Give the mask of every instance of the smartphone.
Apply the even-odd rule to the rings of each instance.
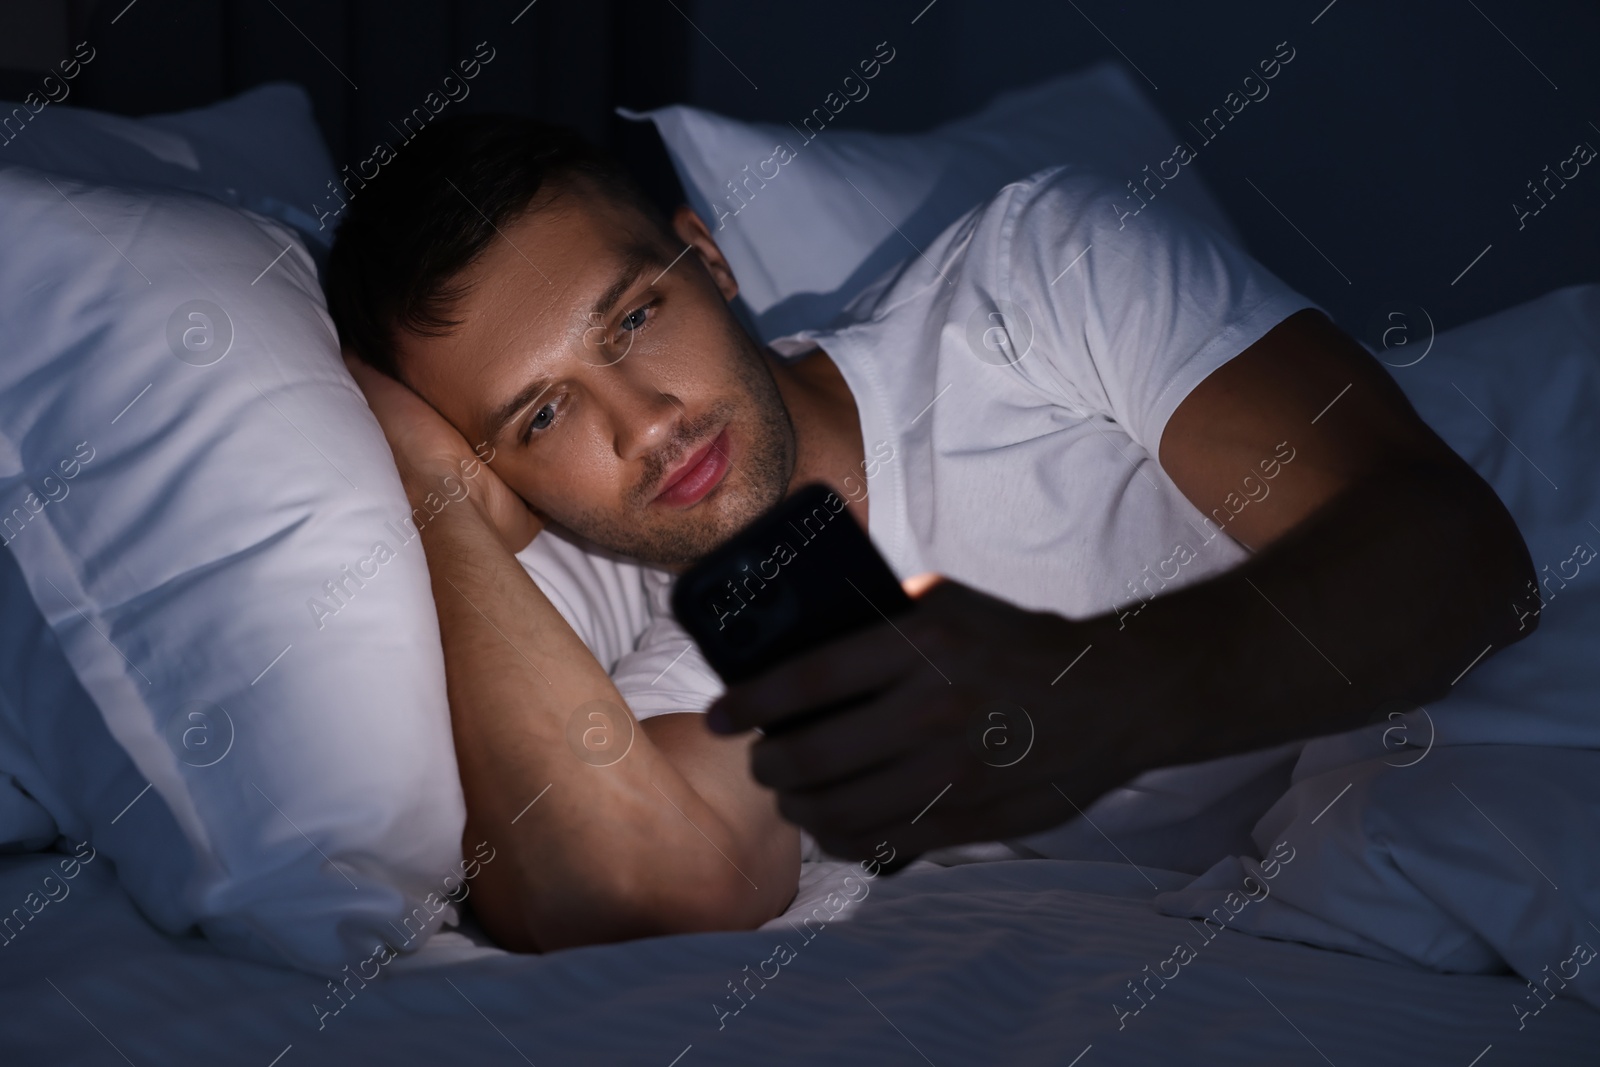
[[[843,498],[823,483],[804,485],[678,577],[671,596],[672,611],[723,680],[730,686],[758,675],[789,658],[908,610],[913,602],[863,529],[846,510]],[[848,709],[858,701],[848,699],[767,725],[762,732],[769,738]],[[916,857],[908,853],[880,867],[883,875],[896,874]]]
[[[846,507],[844,498],[823,483],[804,485],[679,576],[670,598],[674,614],[724,681],[730,686],[758,675],[789,658],[908,610],[913,605],[898,579]]]

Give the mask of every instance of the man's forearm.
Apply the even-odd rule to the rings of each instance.
[[[494,875],[475,895],[481,919],[498,941],[519,949],[542,949],[687,929],[739,926],[743,906],[753,904],[752,919],[766,918],[739,874],[725,867],[712,849],[738,856],[740,841],[635,723],[605,670],[501,542],[491,524],[470,504],[444,509],[422,535],[441,626],[456,752],[467,804],[469,841],[488,840],[512,861],[485,868],[483,877]],[[581,759],[569,743],[569,720],[576,710],[597,700],[610,715],[609,729],[633,735],[625,756],[599,766]]]
[[[1511,605],[1526,594],[1533,571],[1525,545],[1510,516],[1486,485],[1457,473],[1429,467],[1395,470],[1358,484],[1259,554],[1226,574],[1150,602],[1124,631],[1115,613],[1091,621],[1083,636],[1106,654],[1099,669],[1158,680],[1131,758],[1136,770],[1197,761],[1361,726],[1384,704],[1398,700],[1419,704],[1441,697],[1466,668],[1532,631],[1519,626]]]

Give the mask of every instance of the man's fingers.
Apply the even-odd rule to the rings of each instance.
[[[928,739],[928,724],[947,711],[953,696],[948,686],[921,686],[909,683],[796,729],[760,740],[752,751],[751,771],[758,781],[779,791],[813,790],[863,772],[925,744]]]
[[[904,758],[892,760],[855,777],[815,790],[779,792],[778,804],[784,815],[814,834],[821,833],[838,836],[865,835],[874,828],[903,825],[938,807],[967,772],[964,763],[969,757],[953,745],[919,749]]]
[[[941,847],[1023,836],[1055,827],[1076,813],[1048,783],[1029,787],[982,805],[963,805],[954,788],[913,822],[906,820],[837,831],[821,826],[814,828],[801,822],[825,853],[845,859],[867,859],[874,856],[881,843],[887,841],[899,856],[915,856]]]
[[[713,730],[730,733],[752,728],[767,728],[799,712],[870,695],[886,689],[922,660],[891,625],[883,624],[848,635],[786,661],[754,679],[732,687],[711,705],[708,721]]]
[[[901,584],[906,594],[914,600],[919,598],[935,587],[949,580],[942,573],[931,571],[926,571],[911,576],[903,580]]]
[[[378,370],[348,350],[344,350],[342,354],[343,361],[348,371],[365,393],[375,388],[381,388],[387,383],[392,382],[396,385],[401,385],[398,381]]]

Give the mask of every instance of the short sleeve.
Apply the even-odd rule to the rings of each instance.
[[[667,572],[599,554],[552,531],[542,531],[516,558],[608,673],[635,717],[640,719],[671,712],[704,712],[725,687],[670,611],[671,576]]]
[[[603,667],[611,673],[623,656],[633,650],[650,620],[649,605],[644,583],[644,569],[636,564],[616,560],[594,553],[550,530],[541,531],[516,558]]]
[[[635,717],[641,719],[660,714],[683,712],[704,712],[725,687],[693,641],[672,616],[670,609],[671,577],[664,572],[647,572],[644,579],[651,617],[632,652],[623,655],[611,677]]]
[[[1168,418],[1194,386],[1298,310],[1318,306],[1286,285],[1227,238],[1159,194],[1142,202],[1130,189],[1103,175],[1058,167],[1012,187],[1000,259],[1005,273],[999,291],[1027,321],[1006,324],[1016,344],[1018,327],[1031,329],[1029,345],[1016,365],[1017,370],[1079,412],[1112,418],[1153,457]],[[1181,172],[1175,181],[1197,179]]]

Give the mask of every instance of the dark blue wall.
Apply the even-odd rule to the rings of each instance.
[[[1029,0],[817,0],[788,4],[698,0],[682,6],[700,30],[690,37],[690,102],[742,117],[780,121],[808,113],[877,42],[888,39],[898,54],[867,100],[842,112],[840,124],[913,131],[975,109],[997,92],[1111,56],[1136,66],[1152,102],[1178,130],[1209,112],[1282,40],[1295,49],[1295,60],[1271,83],[1272,95],[1245,108],[1200,155],[1196,164],[1258,258],[1361,335],[1396,301],[1425,307],[1443,329],[1564,285],[1600,279],[1600,160],[1588,166],[1519,231],[1513,203],[1531,199],[1525,184],[1569,157],[1579,140],[1600,149],[1600,3],[1459,0],[1235,0],[1226,3]],[[1451,282],[1489,245],[1492,249],[1455,285]]]

